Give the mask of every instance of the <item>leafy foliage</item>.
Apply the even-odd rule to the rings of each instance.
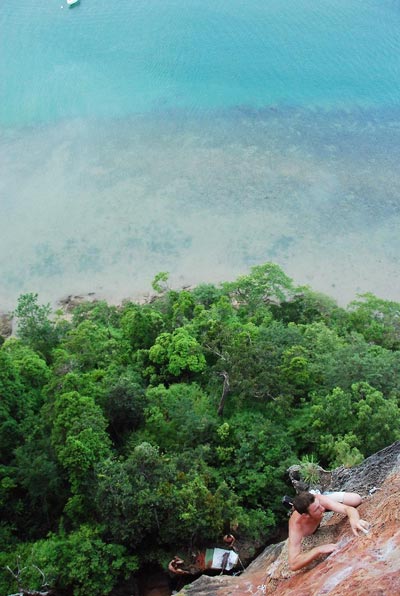
[[[91,594],[106,595],[110,593],[117,580],[136,570],[139,566],[136,556],[128,555],[125,548],[119,544],[105,543],[101,538],[101,528],[94,528],[87,525],[83,525],[74,532],[67,534],[62,531],[57,535],[52,534],[45,540],[40,540],[32,544],[22,545],[14,556],[23,570],[21,577],[21,584],[33,590],[40,590],[43,586],[43,574],[49,584],[59,589],[68,588],[72,591],[73,596],[85,596]],[[4,594],[10,593],[16,587],[13,583],[12,579],[4,574],[3,586]],[[12,559],[11,553],[6,556],[0,556],[3,561]],[[14,563],[10,560],[11,568]]]
[[[383,300],[370,293],[367,293],[360,296],[360,300],[353,301],[350,306],[350,320],[353,328],[361,332],[367,340],[387,348],[396,350],[400,348],[400,303]]]
[[[205,285],[179,291],[168,287],[168,273],[160,272],[152,284],[157,294],[149,303],[112,306],[103,301],[80,304],[68,320],[52,313],[49,305],[40,305],[36,294],[23,294],[16,309],[19,337],[0,342],[0,566],[14,568],[17,556],[23,567],[27,586],[38,590],[43,579],[36,569],[42,569],[53,586],[71,595],[108,594],[122,580],[148,561],[163,563],[177,550],[216,544],[229,521],[237,523],[240,537],[261,545],[285,518],[280,498],[286,491],[286,469],[300,460],[310,479],[317,460],[324,466],[353,465],[399,438],[400,374],[399,305],[365,293],[344,310],[330,298],[303,287],[299,288],[276,264],[268,263],[251,268],[250,273],[219,286]],[[16,590],[11,573],[0,575],[0,593]]]
[[[157,371],[160,379],[167,379],[173,377],[179,377],[185,374],[202,372],[205,368],[206,362],[200,346],[196,340],[185,327],[177,328],[173,333],[163,333],[157,337],[155,344],[149,349],[149,357],[150,361],[157,365]]]
[[[38,305],[38,294],[32,293],[24,294],[19,297],[18,304],[14,314],[18,322],[18,336],[28,345],[48,358],[52,348],[56,345],[58,338],[57,328],[54,322],[50,320],[51,308],[49,304],[43,305]]]

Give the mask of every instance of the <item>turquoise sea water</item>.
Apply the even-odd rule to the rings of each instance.
[[[255,264],[274,259],[300,283],[307,283],[346,302],[358,292],[371,290],[384,297],[400,299],[399,248],[400,181],[398,171],[400,140],[400,2],[396,0],[121,0],[117,2],[84,0],[72,9],[61,1],[5,0],[0,8],[0,154],[2,173],[0,181],[0,308],[12,308],[21,291],[37,291],[45,299],[55,300],[66,293],[96,292],[115,299],[148,290],[155,272],[167,270],[176,284],[229,279]]]

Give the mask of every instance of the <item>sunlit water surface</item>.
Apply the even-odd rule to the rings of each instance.
[[[295,279],[347,302],[359,292],[371,291],[383,297],[400,300],[400,173],[400,2],[396,0],[167,0],[83,0],[71,10],[60,0],[41,2],[3,0],[0,12],[0,158],[1,162],[0,309],[14,308],[17,296],[24,291],[38,291],[42,299],[53,301],[68,293],[94,292],[114,300],[146,292],[155,273],[169,270],[173,285],[230,279],[267,259],[278,263]]]

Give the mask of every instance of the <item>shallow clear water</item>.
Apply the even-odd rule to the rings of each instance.
[[[267,259],[277,262],[300,283],[307,283],[346,302],[361,291],[372,291],[386,298],[400,299],[399,242],[400,182],[398,171],[400,136],[400,3],[396,0],[172,0],[119,0],[115,2],[84,0],[72,9],[59,0],[36,3],[32,0],[4,1],[0,11],[0,152],[1,166],[0,307],[12,308],[21,291],[38,291],[42,299],[54,300],[65,294],[94,291],[116,300],[149,289],[152,277],[160,270],[170,271],[173,284],[226,280]]]

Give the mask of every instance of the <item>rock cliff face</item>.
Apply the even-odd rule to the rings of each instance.
[[[346,517],[338,514],[327,513],[317,534],[304,540],[303,547],[308,549],[320,542],[337,542],[337,551],[297,572],[291,572],[288,567],[286,541],[269,547],[239,576],[223,576],[213,577],[203,576],[180,592],[180,596],[262,596],[268,594],[279,596],[393,596],[400,593],[400,441],[367,459],[360,465],[350,470],[340,468],[332,472],[330,490],[356,491],[365,498],[358,509],[361,517],[370,523],[370,533],[355,538]]]
[[[11,336],[12,332],[12,314],[8,313],[0,313],[0,334],[3,338],[7,338]]]

